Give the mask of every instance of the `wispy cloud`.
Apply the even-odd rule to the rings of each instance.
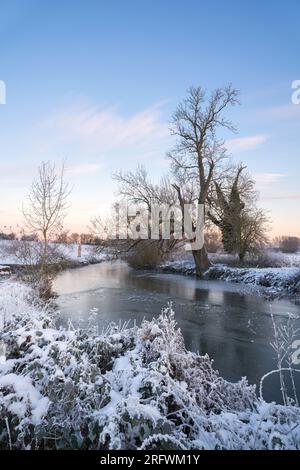
[[[93,154],[112,152],[118,151],[124,153],[128,152],[132,149],[141,149],[149,151],[169,137],[169,131],[167,123],[162,120],[161,113],[162,103],[156,104],[142,111],[129,116],[122,115],[116,107],[105,108],[101,108],[85,103],[80,103],[65,109],[60,109],[45,120],[42,125],[46,132],[46,138],[58,144],[72,144]]]
[[[272,185],[278,182],[287,175],[286,174],[278,173],[255,173],[254,176],[256,182],[259,186],[264,187],[271,185]]]
[[[253,150],[259,147],[265,143],[268,140],[269,136],[265,134],[255,134],[257,135],[248,136],[232,139],[226,141],[226,145],[227,149],[231,152],[241,152],[246,151]]]
[[[67,166],[66,168],[66,172],[71,175],[78,175],[85,174],[96,173],[101,167],[101,165],[97,164],[78,164],[80,165]]]

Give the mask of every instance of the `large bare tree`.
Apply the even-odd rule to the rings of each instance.
[[[226,154],[223,140],[217,137],[217,131],[223,128],[232,131],[236,131],[230,120],[224,117],[225,109],[238,103],[238,92],[230,85],[226,87],[217,89],[208,97],[202,87],[190,87],[186,99],[179,105],[173,116],[171,132],[177,137],[177,143],[174,149],[168,155],[176,181],[173,185],[177,193],[179,202],[184,212],[184,205],[196,202],[204,206],[204,218],[208,194],[216,168]],[[195,262],[197,274],[201,276],[208,268],[210,264],[205,246],[192,251]]]
[[[42,162],[38,169],[38,176],[32,183],[30,191],[27,198],[27,201],[23,207],[23,212],[27,228],[30,232],[37,233],[42,240],[43,246],[44,263],[46,265],[49,251],[49,240],[62,230],[65,217],[68,205],[68,198],[70,191],[68,184],[64,180],[65,169],[63,165],[59,170],[55,165],[48,162]]]

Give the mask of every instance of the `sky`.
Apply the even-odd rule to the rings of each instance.
[[[228,1],[174,0],[51,0],[0,0],[0,80],[6,85],[6,104],[0,104],[0,227],[22,225],[22,204],[41,161],[66,162],[66,177],[72,187],[71,205],[66,222],[71,231],[86,231],[91,218],[108,210],[116,195],[116,184],[111,177],[118,169],[133,170],[142,163],[147,169],[154,182],[169,170],[165,154],[175,143],[169,132],[171,115],[191,85],[200,85],[209,91],[229,83],[240,90],[241,105],[227,113],[237,127],[239,133],[223,135],[233,162],[244,162],[255,179],[260,193],[260,205],[266,209],[272,220],[272,235],[300,235],[300,189],[299,185],[300,163],[300,104],[292,104],[292,82],[300,79],[300,4],[299,0]]]

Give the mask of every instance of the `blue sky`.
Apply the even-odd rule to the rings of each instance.
[[[84,230],[92,216],[107,209],[114,197],[115,187],[110,175],[117,169],[134,169],[138,163],[143,163],[155,180],[167,170],[166,151],[174,144],[168,130],[170,115],[190,85],[201,85],[209,90],[230,82],[241,91],[241,106],[229,113],[239,130],[237,135],[225,135],[234,161],[244,161],[255,177],[261,193],[261,205],[269,210],[273,221],[273,233],[300,234],[299,212],[300,204],[299,172],[300,124],[300,107],[291,103],[291,82],[300,78],[300,62],[299,58],[300,32],[299,24],[300,4],[298,0],[231,1],[157,0],[113,0],[64,0],[60,1],[36,0],[0,0],[0,80],[5,81],[7,89],[7,105],[0,105],[0,226],[21,223],[21,204],[39,162],[48,159],[60,162],[65,158],[68,168],[68,178],[73,186],[72,203],[68,222],[73,230]]]

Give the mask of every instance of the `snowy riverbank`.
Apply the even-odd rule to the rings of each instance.
[[[261,288],[268,296],[275,297],[284,297],[284,296],[296,298],[300,298],[300,269],[293,267],[271,268],[232,268],[227,266],[217,265],[209,269],[205,275],[206,279],[214,279],[223,280],[228,282],[241,283]]]
[[[256,288],[263,294],[269,297],[275,298],[284,297],[289,297],[298,299],[300,296],[300,267],[260,268],[246,268],[232,267],[221,264],[216,264],[207,271],[203,277],[207,280],[220,280],[228,282],[239,283]],[[160,268],[163,272],[167,272],[188,275],[195,275],[196,273],[194,264],[192,260],[175,260],[163,263]]]
[[[248,385],[245,379],[235,384],[225,381],[214,369],[208,356],[200,356],[186,350],[181,333],[176,327],[170,307],[158,318],[134,328],[112,326],[99,335],[91,320],[88,331],[57,329],[51,305],[46,306],[40,303],[29,286],[4,279],[0,284],[0,449],[64,448],[99,449],[300,449],[300,409],[293,406],[286,407],[267,403],[257,398],[253,387]]]
[[[36,242],[8,241],[0,240],[0,267],[5,265],[8,266],[18,266],[22,265],[33,264],[37,262],[40,252],[39,244]],[[106,253],[97,252],[94,245],[81,245],[79,254],[77,244],[52,244],[51,246],[54,252],[54,258],[65,260],[69,266],[78,266],[101,262],[105,260],[109,259],[109,255]]]
[[[219,280],[247,285],[263,295],[272,298],[286,297],[300,299],[300,258],[299,254],[292,255],[273,253],[268,255],[269,259],[278,267],[240,267],[231,265],[234,261],[233,257],[225,254],[210,254],[210,258],[213,265],[203,277],[207,280]],[[78,244],[54,244],[55,255],[59,261],[64,260],[64,267],[77,267],[106,261],[116,258],[105,251],[97,252],[94,245],[81,245],[80,257],[78,254]],[[0,243],[0,276],[4,277],[9,274],[10,268],[35,262],[35,242],[2,241]],[[163,272],[191,275],[196,275],[195,265],[191,255],[179,253],[174,255],[174,259],[161,264],[157,269]],[[26,243],[28,244],[28,250],[24,249]],[[27,255],[30,250],[30,256]]]

